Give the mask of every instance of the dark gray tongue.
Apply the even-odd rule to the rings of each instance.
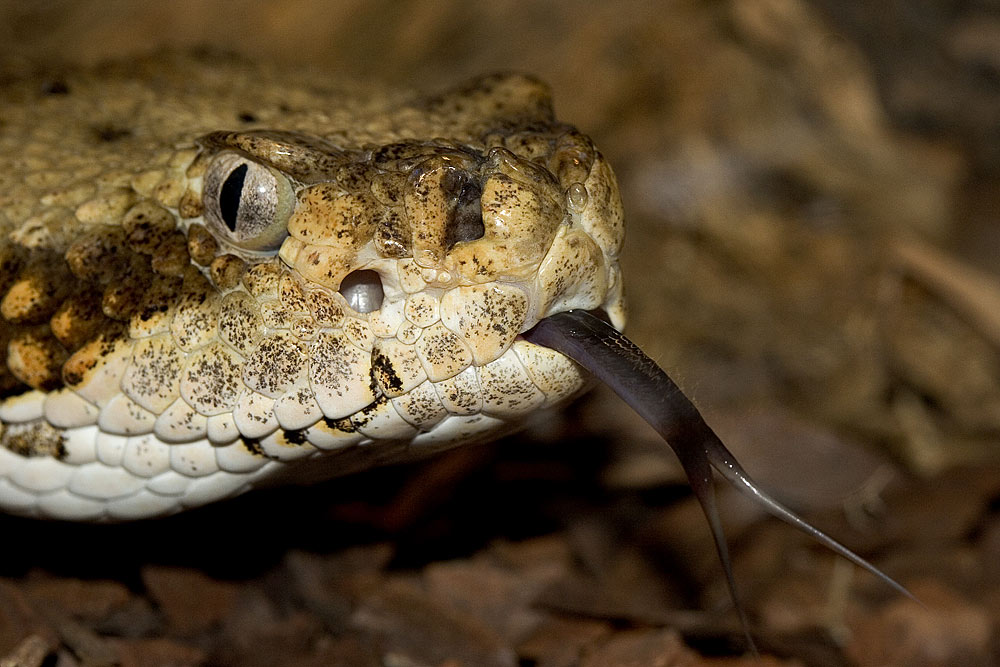
[[[708,520],[733,600],[745,629],[748,623],[737,594],[728,551],[716,505],[712,477],[712,468],[770,513],[811,536],[832,550],[875,575],[903,595],[915,599],[905,588],[873,565],[795,514],[758,487],[705,421],[697,409],[662,369],[621,333],[605,322],[586,311],[572,310],[547,317],[521,336],[530,342],[554,349],[577,362],[606,384],[658,431],[677,455]]]

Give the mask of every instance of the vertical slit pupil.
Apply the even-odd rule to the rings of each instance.
[[[219,202],[221,217],[231,232],[235,232],[242,193],[245,180],[248,169],[248,165],[244,163],[230,172],[220,189]]]

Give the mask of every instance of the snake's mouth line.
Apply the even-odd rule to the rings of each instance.
[[[809,535],[830,549],[873,574],[903,595],[915,599],[907,589],[869,562],[807,522],[760,488],[726,447],[693,404],[663,370],[634,344],[597,313],[579,310],[570,310],[546,317],[520,336],[529,342],[554,349],[577,362],[613,390],[657,431],[674,451],[708,520],[733,601],[746,630],[748,623],[737,593],[729,555],[715,500],[712,468],[769,513]]]

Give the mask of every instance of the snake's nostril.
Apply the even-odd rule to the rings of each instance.
[[[461,170],[450,170],[443,175],[441,185],[453,206],[450,212],[445,231],[445,243],[448,250],[458,243],[474,241],[483,238],[485,231],[481,205],[482,187],[469,173]]]
[[[356,270],[345,276],[341,283],[339,291],[345,299],[349,307],[360,313],[368,313],[379,309],[383,301],[384,292],[380,276],[376,271],[368,270]]]

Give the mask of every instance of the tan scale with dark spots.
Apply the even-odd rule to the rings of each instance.
[[[37,78],[0,82],[0,352],[0,510],[33,516],[108,522],[161,515],[225,498],[274,480],[323,477],[423,455],[513,430],[526,413],[565,402],[585,386],[584,374],[566,357],[518,338],[542,317],[571,308],[603,310],[617,328],[625,323],[618,259],[624,220],[611,168],[584,135],[554,119],[546,87],[528,76],[492,75],[435,97],[334,84],[325,73],[272,71],[220,56],[170,56],[59,74],[60,86],[43,86]]]

